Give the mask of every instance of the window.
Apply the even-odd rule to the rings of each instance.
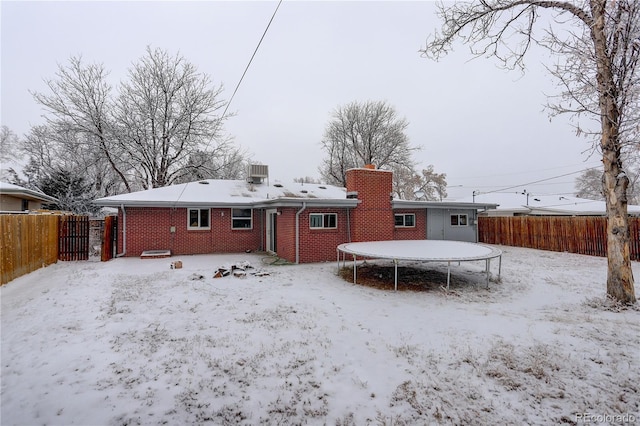
[[[468,218],[466,214],[452,214],[451,217],[451,226],[467,226],[468,224]]]
[[[209,209],[188,209],[188,229],[194,230],[203,229],[201,230],[210,229],[210,213]]]
[[[310,229],[333,229],[337,228],[337,213],[312,213],[309,215],[310,221]]]
[[[232,209],[232,229],[252,229],[252,209]]]
[[[395,226],[398,227],[415,227],[415,214],[411,213],[413,214],[395,214]]]

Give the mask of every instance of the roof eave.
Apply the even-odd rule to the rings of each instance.
[[[452,208],[481,210],[496,209],[500,204],[488,203],[474,203],[462,202],[428,201],[397,200],[392,200],[392,209],[426,208],[441,209],[452,209]]]
[[[356,199],[337,199],[315,198],[280,197],[268,200],[263,200],[262,202],[256,203],[254,207],[259,208],[293,207],[302,207],[303,205],[319,207],[342,208],[355,208],[361,202]]]
[[[302,207],[303,203],[309,206],[324,207],[355,208],[358,204],[360,200],[352,199],[327,199],[305,198],[273,198],[275,199],[248,201],[244,203],[232,202],[185,202],[148,201],[134,200],[116,200],[102,199],[94,200],[93,204],[104,207],[140,207],[173,208],[202,207],[213,208],[266,208],[289,207]]]
[[[26,189],[17,190],[4,188],[0,191],[0,195],[19,196],[23,198],[35,201],[52,202],[58,202],[57,198]]]
[[[580,211],[570,210],[556,209],[536,208],[532,208],[530,214],[533,215],[546,215],[569,216],[605,216],[607,212],[601,211]]]

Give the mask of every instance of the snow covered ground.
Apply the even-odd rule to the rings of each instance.
[[[1,424],[33,424],[124,425],[137,424],[326,424],[330,425],[499,424],[609,423],[640,422],[640,312],[637,308],[619,310],[604,300],[606,261],[601,258],[499,246],[504,251],[501,282],[492,282],[489,291],[485,287],[482,261],[452,267],[452,291],[446,292],[437,285],[423,292],[392,292],[348,283],[338,276],[336,263],[268,266],[260,254],[183,256],[170,259],[119,259],[108,262],[60,262],[1,286]],[[270,275],[212,278],[217,267],[244,261]],[[183,260],[183,269],[169,269],[170,261]],[[427,266],[446,272],[446,265],[431,264]],[[635,276],[640,278],[640,265],[634,263]]]

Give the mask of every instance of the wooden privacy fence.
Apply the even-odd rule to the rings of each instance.
[[[0,216],[0,231],[1,235],[0,248],[0,284],[4,284],[18,277],[50,264],[55,263],[58,259],[58,235],[59,215],[20,215],[8,214]]]
[[[89,255],[89,218],[85,216],[50,214],[6,214],[0,216],[0,285],[40,268],[54,263],[58,260],[87,260]]]
[[[606,235],[607,218],[603,217],[527,216],[518,216],[516,217],[480,217],[478,229],[480,242],[545,250],[574,253],[606,257],[607,244]],[[640,218],[629,217],[630,231],[630,251],[632,260],[640,260]]]

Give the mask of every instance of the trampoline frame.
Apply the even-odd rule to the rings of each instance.
[[[338,272],[340,269],[340,254],[342,253],[343,268],[346,264],[346,254],[351,254],[353,257],[353,283],[357,284],[357,256],[361,256],[362,259],[391,259],[394,264],[394,291],[397,291],[398,279],[398,261],[408,260],[427,262],[447,262],[447,291],[450,287],[450,270],[452,262],[457,262],[478,261],[485,260],[486,281],[487,289],[489,288],[490,272],[490,265],[491,259],[499,258],[498,275],[499,280],[501,275],[502,251],[493,247],[483,244],[448,240],[403,240],[405,241],[418,241],[423,242],[427,245],[436,246],[443,241],[449,244],[454,243],[458,243],[462,245],[467,245],[471,244],[489,249],[489,253],[485,255],[467,256],[453,256],[434,258],[430,258],[422,256],[394,256],[370,250],[366,251],[362,247],[370,246],[372,242],[377,245],[396,244],[404,241],[402,240],[383,241],[347,243],[340,244],[337,248],[337,254]]]

